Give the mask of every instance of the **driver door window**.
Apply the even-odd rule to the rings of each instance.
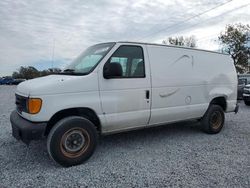
[[[121,46],[116,50],[107,63],[119,63],[122,69],[122,76],[115,78],[144,78],[145,76],[145,68],[143,54],[142,48],[138,46]]]

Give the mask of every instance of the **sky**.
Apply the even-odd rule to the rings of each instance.
[[[40,70],[55,67],[63,68],[81,53],[85,49],[89,46],[98,43],[112,41],[134,41],[160,43],[169,37],[194,35],[196,37],[198,48],[210,50],[218,50],[220,46],[217,39],[219,34],[224,30],[226,25],[236,23],[250,24],[250,0],[145,0],[60,0],[0,0],[0,76],[10,75],[21,66],[33,66]],[[224,3],[226,3],[218,8],[212,9]]]

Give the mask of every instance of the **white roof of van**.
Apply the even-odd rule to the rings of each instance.
[[[213,53],[222,54],[220,55],[225,55],[229,56],[229,54],[224,53],[220,52],[207,50],[203,49],[200,49],[188,47],[183,46],[171,45],[162,44],[154,43],[139,42],[129,41],[117,41],[117,43],[123,43],[138,44],[150,45],[163,46],[169,47],[180,48],[194,50],[203,51]]]

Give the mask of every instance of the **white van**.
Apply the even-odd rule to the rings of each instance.
[[[32,140],[36,140],[47,136],[47,149],[52,159],[64,166],[70,166],[80,164],[91,156],[97,144],[98,136],[113,133],[143,128],[191,119],[201,120],[201,126],[206,133],[217,133],[223,128],[225,112],[237,112],[238,108],[237,101],[237,77],[235,68],[229,56],[214,52],[181,47],[142,43],[126,42],[112,42],[94,45],[88,48],[59,75],[53,75],[26,81],[18,85],[16,93],[16,110],[11,113],[11,118],[13,136],[28,144]]]

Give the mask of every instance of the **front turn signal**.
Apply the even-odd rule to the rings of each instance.
[[[42,100],[38,98],[29,98],[28,101],[28,112],[31,114],[36,114],[41,110],[42,104]]]

